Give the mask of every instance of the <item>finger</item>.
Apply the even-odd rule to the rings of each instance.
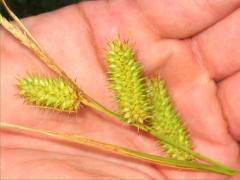
[[[226,120],[228,121],[229,127],[230,132],[236,140],[240,141],[240,116],[239,112],[240,102],[240,71],[237,72],[237,73],[226,79],[218,84],[219,88],[218,93],[221,103]]]
[[[92,40],[97,50],[98,56],[102,63],[106,66],[103,59],[105,52],[104,48],[106,48],[105,44],[109,41],[119,36],[125,40],[130,40],[131,45],[138,50],[138,54],[143,65],[147,71],[154,69],[156,69],[159,64],[159,60],[163,61],[167,59],[171,56],[171,48],[164,42],[158,40],[164,37],[185,37],[191,35],[204,29],[235,9],[239,6],[240,1],[229,1],[225,4],[226,1],[210,1],[200,4],[204,1],[196,1],[190,5],[189,1],[171,1],[171,3],[166,3],[170,1],[157,1],[153,0],[151,1],[103,1],[93,2],[91,1],[80,4],[79,8],[81,11],[86,22],[87,22],[89,31],[93,36]],[[216,14],[208,12],[213,10]]]
[[[216,80],[220,80],[232,74],[240,69],[240,53],[239,49],[240,45],[240,8],[231,15],[204,32],[194,38],[193,39],[193,46],[197,51],[199,56],[199,60],[208,70],[210,76]]]
[[[143,13],[146,19],[153,23],[156,28],[166,37],[173,38],[182,38],[190,36],[195,34],[199,32],[213,24],[230,13],[240,5],[240,0],[223,1],[225,0],[216,1],[212,0],[208,1],[196,0],[191,1],[187,0],[183,1],[173,0],[172,1],[166,0],[158,1],[160,0],[139,0],[134,3],[136,3],[136,7],[140,13]],[[126,17],[128,12],[126,11]]]
[[[85,11],[87,17],[95,31],[101,34],[107,35],[103,32],[110,32],[107,34],[111,37],[111,33],[121,32],[124,26],[124,34],[128,34],[127,37],[139,35],[140,37],[147,29],[166,38],[181,38],[188,37],[197,33],[215,23],[222,18],[229,14],[240,6],[240,0],[223,1],[225,0],[217,1],[203,1],[199,0],[189,1],[180,1],[174,0],[170,1],[166,0],[161,1],[157,0],[138,0],[132,1],[126,0],[124,1],[99,1],[97,6],[95,2],[88,2],[81,4],[81,5]],[[144,23],[144,27],[140,25]],[[94,27],[98,27],[95,30]]]

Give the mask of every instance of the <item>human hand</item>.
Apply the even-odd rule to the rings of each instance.
[[[237,111],[240,104],[240,71],[240,53],[238,49],[240,40],[240,13],[239,9],[240,1],[216,2],[195,1],[191,2],[178,1],[174,2],[153,0],[152,1],[102,1],[86,2],[64,8],[56,11],[25,19],[24,22],[36,38],[53,59],[72,77],[76,79],[80,87],[91,96],[110,108],[116,110],[116,105],[107,81],[106,68],[104,57],[107,42],[119,36],[129,41],[137,51],[140,60],[147,75],[158,74],[167,82],[169,89],[177,108],[190,132],[194,145],[194,150],[215,159],[234,167],[240,167],[239,150],[240,128],[240,117]],[[193,178],[206,179],[215,179],[223,176],[210,173],[180,171],[121,157],[84,147],[72,146],[47,139],[28,136],[3,131],[1,134],[2,138],[1,145],[2,149],[1,168],[2,177],[11,178],[62,178],[85,177],[110,177],[115,176],[125,178],[176,178],[189,179]],[[138,131],[88,108],[84,108],[75,115],[71,115],[44,110],[24,104],[22,99],[17,96],[18,92],[15,86],[17,76],[24,77],[26,73],[52,74],[38,59],[6,32],[1,30],[1,95],[1,120],[32,127],[79,134],[110,143],[128,147],[151,153],[161,154],[159,146],[154,139]]]

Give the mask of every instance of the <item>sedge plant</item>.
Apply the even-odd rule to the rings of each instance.
[[[128,43],[118,39],[109,43],[109,48],[107,54],[107,61],[109,64],[109,79],[116,96],[119,107],[119,113],[111,111],[89,96],[63,71],[61,67],[57,66],[16,16],[8,7],[4,0],[1,0],[1,2],[15,21],[16,25],[12,24],[0,15],[0,24],[26,47],[30,50],[51,70],[60,77],[56,79],[33,74],[18,79],[18,87],[21,95],[28,103],[47,108],[64,112],[77,112],[81,106],[87,106],[134,126],[141,130],[145,131],[156,137],[166,152],[171,157],[161,157],[116,146],[89,139],[75,135],[65,134],[58,132],[52,132],[45,130],[32,129],[25,127],[1,122],[1,128],[12,130],[13,129],[21,131],[41,134],[68,141],[92,146],[124,155],[153,162],[159,164],[178,168],[207,171],[231,175],[233,175],[240,171],[231,168],[207,157],[192,150],[191,141],[186,129],[172,104],[163,81],[151,80],[149,84],[147,78],[143,76],[142,70],[135,53]],[[197,160],[205,161],[207,163],[198,162]],[[174,127],[172,131],[170,127]]]
[[[149,85],[147,87],[147,77],[144,77],[141,67],[134,51],[127,43],[118,39],[109,43],[109,49],[107,53],[107,60],[109,68],[109,77],[111,84],[116,96],[116,99],[119,105],[120,112],[128,124],[134,124],[135,126],[150,127],[150,131],[159,132],[167,138],[184,147],[191,149],[191,145],[190,140],[187,134],[180,117],[177,114],[172,104],[165,85],[164,82],[156,78],[148,82]],[[175,158],[185,160],[191,160],[191,155],[168,144],[168,143],[160,141],[160,143],[169,155]]]

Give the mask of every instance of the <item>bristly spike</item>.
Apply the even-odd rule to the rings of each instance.
[[[77,92],[72,87],[68,82],[61,78],[53,78],[36,75],[28,75],[28,76],[22,79],[18,79],[18,84],[17,84],[20,91],[20,95],[26,99],[26,101],[34,105],[46,108],[53,109],[63,112],[75,112],[79,110],[80,108],[80,104],[81,102]]]
[[[153,131],[158,132],[163,136],[164,136],[176,144],[180,146],[190,150],[192,149],[192,145],[186,129],[180,117],[175,109],[170,97],[166,86],[164,82],[158,78],[153,78],[152,80],[148,80],[148,85],[149,97],[152,103],[152,119],[151,124]],[[191,160],[194,158],[187,153],[172,146],[161,141],[159,142],[168,154],[170,156],[179,160]]]
[[[146,81],[144,81],[143,74],[139,63],[136,59],[133,49],[129,47],[128,43],[120,40],[121,39],[117,39],[109,43],[109,48],[107,54],[107,62],[109,66],[108,68],[109,72],[108,72],[110,83],[111,81],[112,89],[114,90],[121,114],[125,117],[127,123],[133,124],[137,126],[139,125],[143,125],[145,121],[149,120],[150,114],[150,103],[148,102]]]

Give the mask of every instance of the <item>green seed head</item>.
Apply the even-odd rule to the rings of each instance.
[[[147,91],[145,79],[143,78],[143,74],[139,63],[136,59],[134,51],[129,46],[127,42],[123,42],[118,39],[109,43],[109,50],[107,53],[107,61],[109,66],[108,71],[109,69],[109,77],[111,84],[116,96],[120,111],[128,123],[135,124],[142,124],[150,118],[150,107],[147,96]]]
[[[80,109],[80,99],[77,92],[72,88],[72,86],[64,80],[60,78],[57,79],[46,77],[35,75],[28,75],[26,78],[18,80],[18,87],[20,91],[20,95],[26,99],[26,101],[34,105],[39,106],[46,108],[58,110],[58,111],[75,112]]]
[[[190,150],[192,149],[192,147],[188,134],[184,125],[180,117],[176,111],[168,93],[166,86],[164,82],[158,78],[154,78],[154,79],[148,81],[149,92],[149,96],[151,100],[153,108],[152,109],[152,113],[153,117],[151,123],[153,130],[160,133],[170,140],[175,144]],[[174,158],[181,160],[191,160],[192,156],[187,153],[161,141],[160,143],[166,151],[168,155]]]

